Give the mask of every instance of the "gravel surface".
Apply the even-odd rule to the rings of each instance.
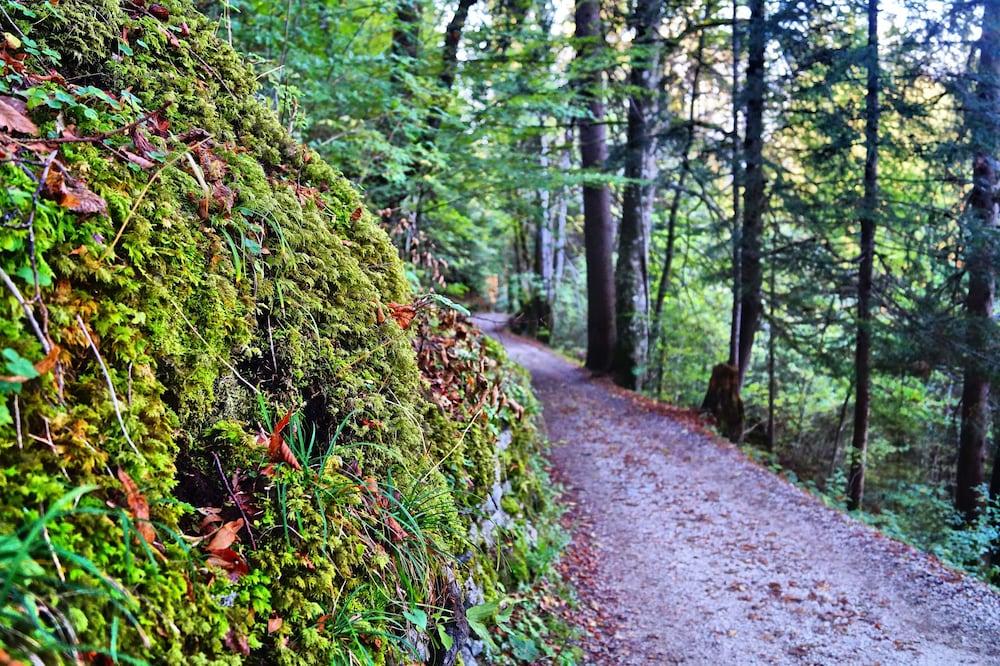
[[[566,566],[577,587],[586,616],[584,648],[591,664],[1000,664],[1000,595],[987,585],[947,568],[930,556],[888,538],[833,509],[746,458],[738,449],[703,432],[687,412],[657,405],[608,384],[539,345],[504,331],[501,315],[479,315],[476,323],[501,340],[511,356],[531,372],[553,448],[550,456],[556,477],[568,486],[574,535]]]

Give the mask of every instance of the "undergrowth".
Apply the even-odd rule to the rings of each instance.
[[[566,629],[528,611],[557,549],[552,498],[541,464],[536,407],[525,376],[440,296],[412,300],[402,263],[357,194],[335,170],[292,139],[255,97],[255,74],[187,1],[1,1],[0,178],[2,296],[0,410],[0,658],[50,663],[289,664],[379,664],[423,660],[450,663],[470,642],[462,628],[470,625],[495,661],[567,660],[547,646]],[[500,483],[507,523],[486,538],[475,526],[485,518],[484,501]],[[482,590],[474,605],[466,590]]]

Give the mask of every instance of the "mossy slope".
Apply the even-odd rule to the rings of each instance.
[[[418,656],[419,633],[431,633],[430,649],[441,658],[448,642],[433,625],[452,626],[446,605],[448,571],[475,576],[493,596],[500,590],[490,557],[476,553],[466,536],[493,481],[496,459],[515,490],[522,522],[538,511],[544,497],[534,460],[538,444],[529,419],[533,404],[522,377],[511,375],[497,347],[483,343],[453,318],[424,307],[418,335],[448,339],[442,356],[418,368],[410,332],[397,325],[392,308],[411,299],[400,262],[388,241],[345,178],[289,136],[256,97],[255,74],[186,0],[151,5],[113,0],[3,3],[9,15],[0,96],[25,102],[39,134],[1,130],[4,227],[0,232],[0,265],[33,311],[29,318],[12,288],[3,290],[0,342],[11,372],[50,355],[39,377],[0,382],[0,532],[7,594],[0,619],[1,656],[43,655],[51,661],[113,657],[177,664],[398,662]],[[95,212],[38,180],[53,171],[63,174],[65,190],[102,199]],[[284,413],[293,415],[282,435],[301,470],[267,451]],[[432,364],[461,360],[446,380],[447,399],[425,377]],[[209,553],[222,523],[238,527],[236,541]],[[501,429],[514,429],[514,444],[501,454],[495,447]],[[149,525],[156,531],[153,545],[136,534]],[[143,522],[142,500],[149,503],[151,525]],[[123,475],[135,481],[139,491],[129,493]]]

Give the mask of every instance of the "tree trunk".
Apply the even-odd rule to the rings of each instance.
[[[754,338],[758,328],[762,311],[762,296],[761,240],[765,197],[765,185],[763,169],[763,116],[765,85],[765,71],[766,25],[764,0],[751,0],[748,45],[746,132],[744,146],[746,163],[744,177],[743,223],[740,238],[741,269],[740,312],[738,350],[739,385],[743,383],[750,364]]]
[[[629,102],[624,176],[630,180],[624,191],[615,281],[616,297],[616,344],[613,360],[614,379],[619,385],[633,389],[641,389],[648,355],[649,335],[649,289],[648,258],[653,186],[655,175],[655,142],[653,128],[658,107],[659,67],[659,27],[662,4],[660,0],[637,0],[631,22],[635,31],[630,77],[632,92]]]
[[[477,0],[460,0],[455,12],[446,28],[443,48],[442,63],[439,79],[442,88],[446,91],[450,91],[454,83],[457,70],[457,56],[463,30],[471,7],[476,4]]]
[[[966,216],[966,265],[969,282],[965,304],[967,349],[963,379],[962,405],[955,503],[968,521],[974,520],[982,503],[980,488],[984,481],[984,463],[989,417],[990,382],[988,368],[995,281],[994,264],[998,215],[994,198],[998,180],[996,165],[998,139],[1000,135],[1000,28],[1000,0],[986,0],[984,10],[978,70],[972,78],[977,81],[975,98],[970,100],[968,118],[973,151],[973,186],[970,198],[970,209]]]
[[[607,372],[610,368],[615,342],[615,308],[614,275],[612,263],[613,226],[608,185],[603,184],[590,184],[583,187],[585,257],[587,266],[588,324],[588,340],[586,366],[596,372]],[[603,28],[601,24],[599,0],[578,0],[575,13],[576,36],[580,41],[577,57],[586,73],[580,82],[582,96],[587,101],[588,117],[579,121],[579,132],[582,167],[593,172],[603,172],[607,158],[606,129],[604,124],[603,73],[588,60],[604,48]]]
[[[741,52],[741,36],[738,18],[739,0],[732,0],[732,68],[731,91],[732,112],[731,157],[732,187],[732,272],[733,284],[729,360],[729,364],[738,368],[740,361],[740,333],[742,282],[741,247],[741,231],[742,227],[741,212],[742,162],[741,156],[739,133],[739,119],[742,102],[739,80],[739,71]]]
[[[652,320],[652,331],[650,337],[650,351],[656,358],[655,381],[655,394],[658,398],[662,387],[663,367],[665,362],[664,355],[658,351],[662,327],[662,311],[670,280],[677,236],[677,220],[686,178],[690,169],[691,151],[694,141],[695,116],[697,100],[700,93],[700,78],[703,67],[703,56],[706,32],[700,32],[693,70],[685,139],[681,154],[681,162],[668,214],[667,231],[667,241],[659,278]]]
[[[860,507],[863,497],[869,424],[871,359],[871,305],[876,221],[878,205],[878,150],[880,113],[879,102],[880,69],[878,49],[878,0],[868,0],[867,13],[868,28],[867,61],[866,126],[865,131],[866,153],[864,173],[864,190],[860,220],[860,259],[857,293],[857,326],[855,348],[855,397],[851,460],[847,488],[847,505],[851,511]]]

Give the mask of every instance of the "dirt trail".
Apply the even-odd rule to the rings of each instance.
[[[541,346],[502,331],[502,315],[480,315],[476,321],[503,342],[511,356],[529,370],[543,405],[555,472],[570,488],[579,522],[573,540],[594,554],[588,557],[592,570],[576,581],[585,608],[595,609],[598,620],[586,647],[591,664],[1000,664],[1000,595],[977,580],[956,574],[925,554],[884,537],[747,460],[739,451],[600,381]]]

